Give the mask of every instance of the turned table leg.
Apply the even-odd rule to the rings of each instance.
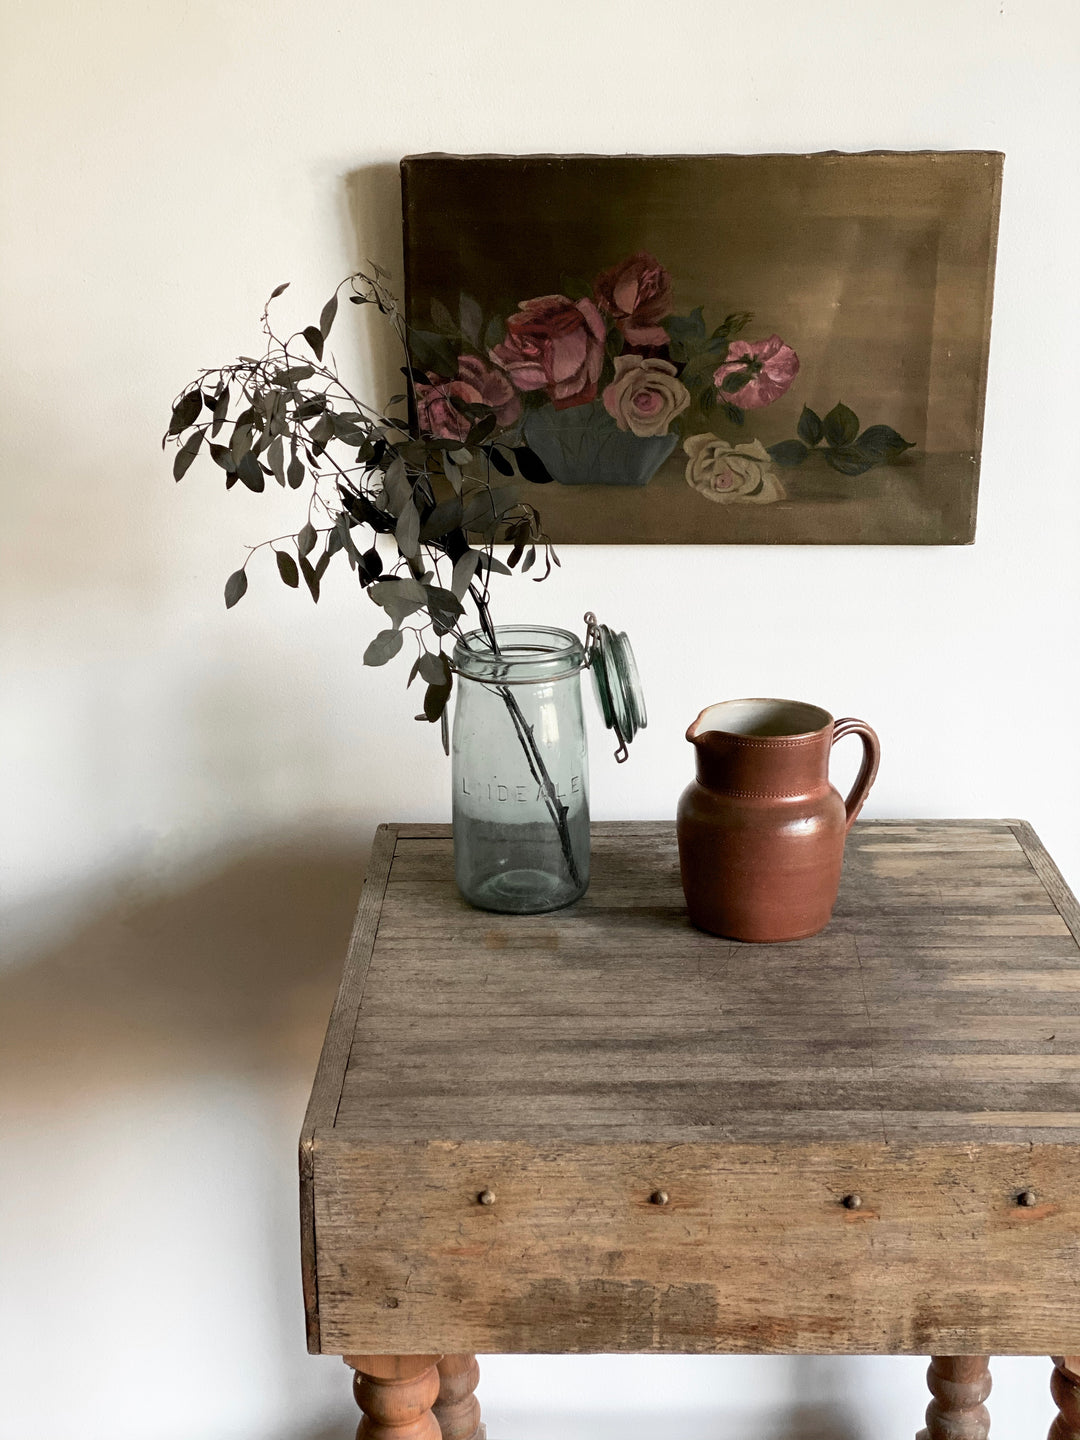
[[[1055,1367],[1051,1379],[1051,1393],[1060,1413],[1051,1426],[1048,1440],[1080,1440],[1080,1356],[1053,1357]]]
[[[364,1415],[357,1432],[357,1440],[441,1440],[440,1428],[432,1409],[439,1393],[438,1355],[413,1356],[348,1355],[343,1357],[345,1363],[356,1371],[353,1388],[355,1399]]]
[[[928,1386],[933,1397],[926,1411],[927,1427],[918,1433],[916,1440],[988,1440],[991,1419],[984,1403],[992,1385],[987,1356],[934,1356],[927,1372]]]
[[[475,1355],[469,1354],[443,1355],[438,1364],[440,1385],[438,1398],[433,1408],[441,1430],[442,1440],[485,1440],[486,1430],[480,1421],[480,1405],[474,1393],[479,1380],[479,1367]]]

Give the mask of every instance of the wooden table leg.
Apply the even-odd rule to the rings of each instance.
[[[474,1393],[479,1380],[479,1367],[475,1355],[469,1354],[443,1355],[438,1364],[440,1383],[439,1396],[433,1408],[441,1430],[442,1440],[485,1440],[486,1430],[480,1420],[480,1405]]]
[[[987,1440],[990,1429],[990,1416],[984,1402],[990,1392],[992,1383],[986,1356],[934,1356],[927,1372],[927,1382],[933,1398],[926,1412],[927,1427],[919,1432],[915,1440]]]
[[[414,1356],[348,1355],[343,1357],[345,1363],[356,1371],[353,1388],[355,1399],[364,1415],[357,1432],[357,1440],[441,1440],[440,1428],[432,1409],[439,1393],[438,1355]]]
[[[1080,1356],[1053,1357],[1055,1367],[1051,1379],[1051,1392],[1060,1412],[1051,1427],[1048,1440],[1080,1440]]]

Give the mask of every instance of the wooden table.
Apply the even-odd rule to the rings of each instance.
[[[470,909],[454,890],[448,826],[381,826],[300,1142],[303,1263],[310,1350],[346,1357],[369,1440],[471,1440],[480,1433],[476,1352],[878,1353],[931,1355],[930,1440],[982,1440],[990,1353],[1054,1354],[1055,1440],[1080,1439],[1080,909],[1029,825],[1006,821],[862,821],[850,834],[840,901],[829,929],[806,941],[752,947],[698,933],[685,917],[671,824],[595,825],[592,888],[572,909],[516,919]]]

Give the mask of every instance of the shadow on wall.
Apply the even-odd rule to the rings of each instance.
[[[346,1435],[356,1415],[340,1361],[310,1359],[304,1349],[295,1169],[297,1136],[362,881],[367,845],[314,842],[247,853],[186,888],[114,904],[59,947],[0,977],[0,1106],[7,1154],[20,1154],[19,1184],[0,1196],[11,1215],[2,1228],[20,1240],[4,1267],[18,1355],[6,1354],[26,1391],[17,1401],[24,1436],[43,1437],[110,1421],[110,1435],[154,1439],[186,1432],[320,1440]],[[160,1412],[161,1365],[184,1377]],[[64,1352],[65,1384],[56,1386],[56,1353]]]

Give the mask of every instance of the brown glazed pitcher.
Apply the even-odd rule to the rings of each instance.
[[[789,700],[745,699],[714,704],[703,710],[685,734],[696,750],[696,778],[681,795],[676,817],[683,887],[691,920],[703,930],[732,939],[761,942],[797,939],[817,933],[828,924],[838,892],[846,834],[859,813],[877,773],[880,751],[876,734],[865,722],[850,718],[837,720],[818,706]],[[846,803],[828,780],[831,745],[848,734],[859,734],[864,746],[863,762]]]

